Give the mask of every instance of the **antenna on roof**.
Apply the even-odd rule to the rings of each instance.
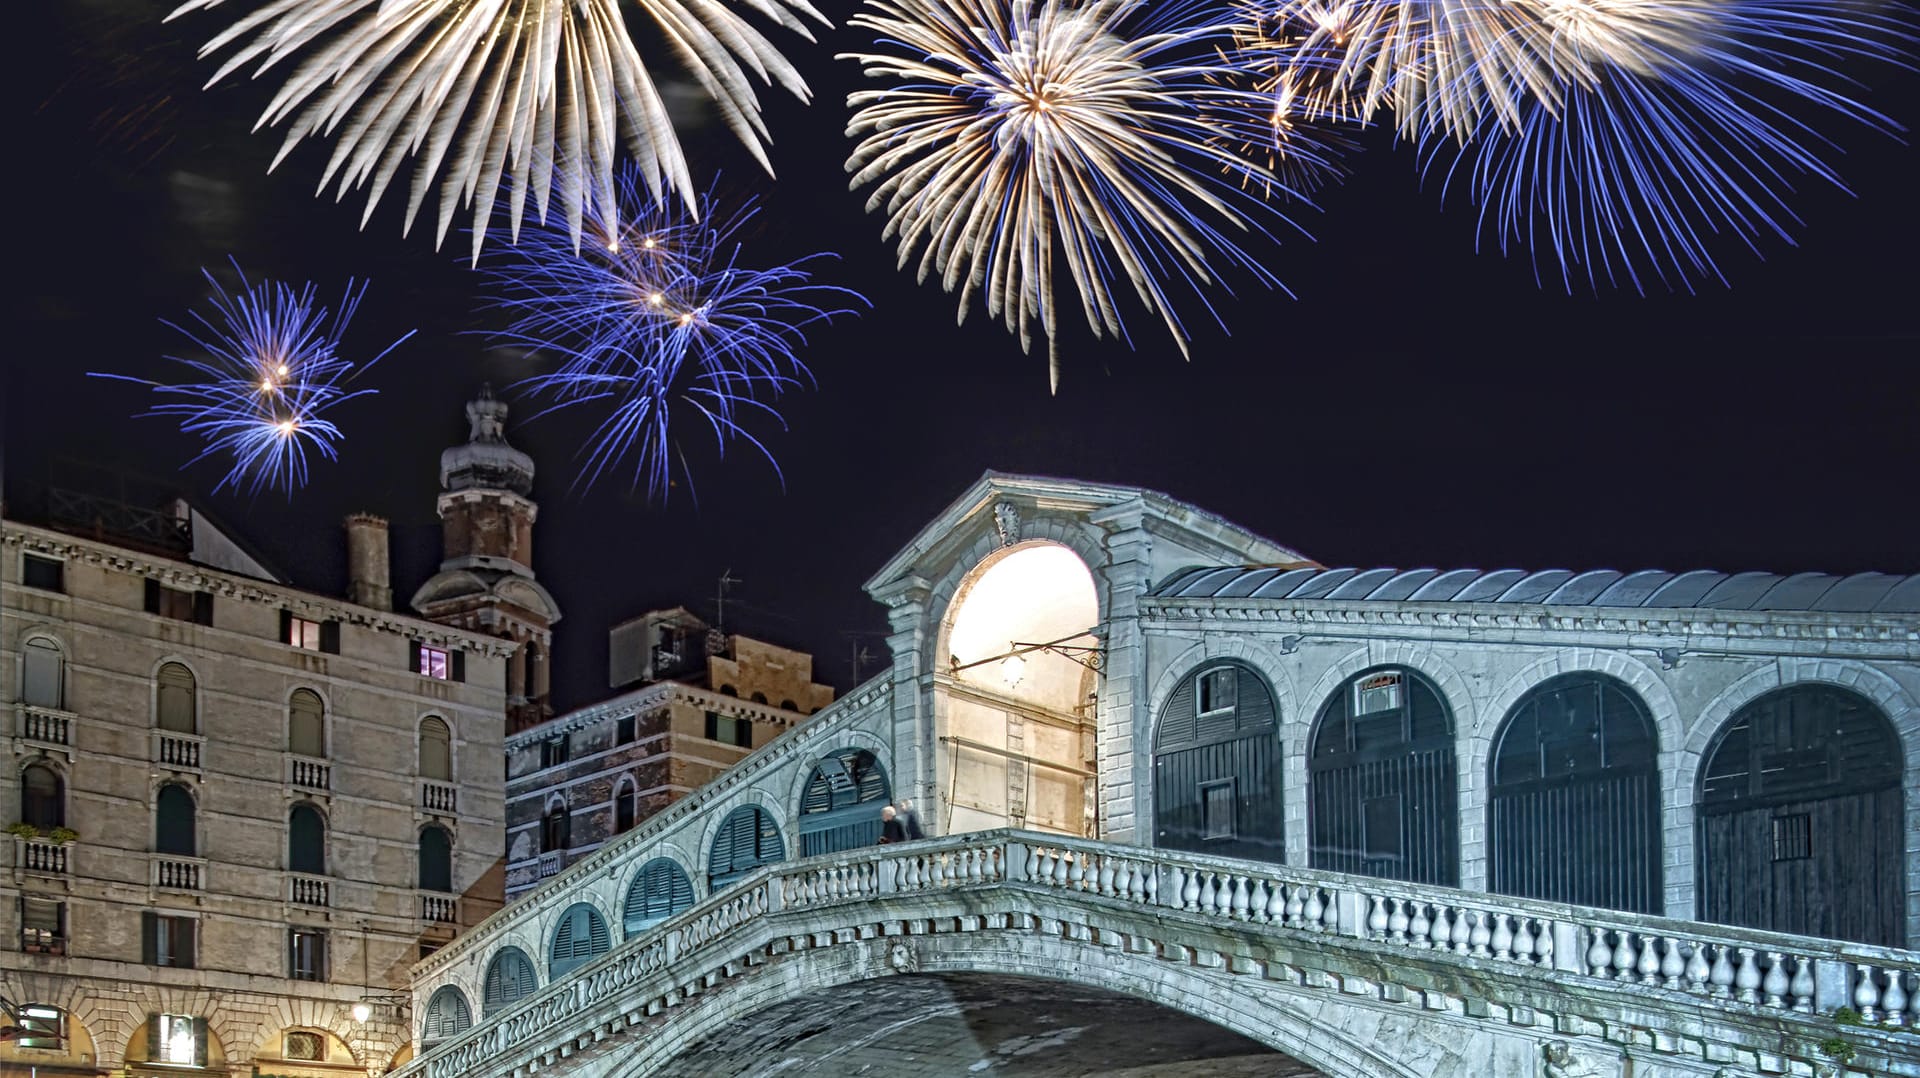
[[[724,607],[727,590],[732,586],[744,582],[739,579],[731,577],[730,567],[724,570],[717,583],[715,631],[724,635]]]

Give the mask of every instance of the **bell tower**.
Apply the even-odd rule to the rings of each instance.
[[[438,572],[413,595],[412,605],[422,618],[514,641],[520,645],[509,662],[507,678],[508,734],[549,719],[551,628],[562,616],[552,596],[536,581],[532,564],[532,540],[538,505],[531,499],[535,467],[531,457],[508,444],[504,435],[508,404],[493,397],[490,386],[483,386],[477,399],[468,403],[469,441],[443,451],[440,469],[442,488],[436,507],[443,526],[443,558]]]

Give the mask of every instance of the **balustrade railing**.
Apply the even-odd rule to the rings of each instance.
[[[204,889],[205,859],[185,858],[162,855],[156,855],[152,862],[151,885],[159,889],[193,891]]]
[[[330,881],[329,877],[297,873],[288,873],[288,901],[293,904],[318,907],[330,907]]]
[[[15,864],[28,873],[50,876],[65,876],[69,874],[69,847],[65,844],[42,839],[29,839],[15,836]]]
[[[327,760],[289,754],[287,758],[287,782],[292,786],[309,790],[330,791],[331,766]]]
[[[457,787],[451,783],[424,779],[420,781],[421,791],[420,807],[430,812],[452,814],[456,811]]]
[[[65,747],[71,747],[75,714],[61,710],[31,705],[21,705],[18,715],[17,736],[25,740],[43,745]]]
[[[537,868],[538,877],[543,880],[558,874],[567,865],[567,852],[563,850],[556,850],[543,853],[538,857]]]
[[[454,895],[432,892],[421,892],[420,896],[421,918],[425,923],[450,924],[457,923],[457,899]]]
[[[197,735],[155,730],[154,735],[154,758],[157,763],[170,769],[199,771],[202,767],[202,750],[205,739]]]
[[[633,939],[468,1034],[430,1052],[402,1073],[442,1078],[466,1074],[504,1052],[566,1028],[567,1017],[778,911],[858,905],[892,896],[1011,885],[1084,893],[1097,901],[1230,924],[1251,935],[1309,933],[1326,940],[1322,947],[1403,948],[1425,962],[1466,963],[1553,985],[1585,979],[1589,995],[1609,982],[1630,985],[1634,1007],[1654,1005],[1645,993],[1667,991],[1692,1014],[1704,1007],[1751,1014],[1832,1012],[1850,1006],[1866,1021],[1920,1028],[1920,954],[1910,952],[1290,867],[1022,832],[996,831],[854,850],[768,866]],[[543,877],[564,868],[563,851],[539,859]],[[430,977],[415,987],[420,1000],[438,985]]]

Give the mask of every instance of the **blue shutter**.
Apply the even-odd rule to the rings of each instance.
[[[636,876],[627,893],[623,910],[623,930],[628,938],[691,907],[694,900],[691,881],[677,863],[666,857],[657,857],[647,863]]]
[[[516,947],[505,947],[498,951],[489,965],[483,986],[483,1013],[489,1016],[514,1004],[532,994],[538,985],[533,964],[526,954]]]
[[[784,851],[777,825],[771,816],[756,806],[744,806],[734,810],[723,822],[715,839],[709,859],[710,890],[717,891],[742,876],[765,864],[776,863],[784,858]]]
[[[555,932],[550,950],[549,979],[555,979],[589,962],[610,950],[611,942],[609,929],[605,921],[593,907],[584,903],[577,903],[564,912]]]
[[[848,748],[821,761],[804,788],[799,825],[801,857],[873,845],[878,842],[882,829],[881,810],[890,799],[890,786],[885,771],[872,753]]]
[[[465,999],[456,986],[444,985],[431,997],[423,1024],[422,1037],[423,1044],[430,1044],[456,1036],[472,1026],[471,1012]]]

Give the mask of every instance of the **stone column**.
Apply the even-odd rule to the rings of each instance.
[[[1123,843],[1141,843],[1139,821],[1152,815],[1145,782],[1141,782],[1136,745],[1147,745],[1150,732],[1141,728],[1136,701],[1143,707],[1148,689],[1145,677],[1146,653],[1139,625],[1139,598],[1150,587],[1152,538],[1144,527],[1145,505],[1136,498],[1091,515],[1092,522],[1106,529],[1107,565],[1094,569],[1103,586],[1102,602],[1106,625],[1097,711],[1100,839]]]
[[[923,679],[927,649],[932,646],[931,631],[924,623],[931,590],[928,580],[912,575],[887,586],[876,596],[888,605],[891,633],[886,641],[892,657],[893,775],[895,799],[912,795],[918,805],[923,827],[929,835],[942,833],[946,813],[938,780],[939,747],[936,742],[930,672]]]

